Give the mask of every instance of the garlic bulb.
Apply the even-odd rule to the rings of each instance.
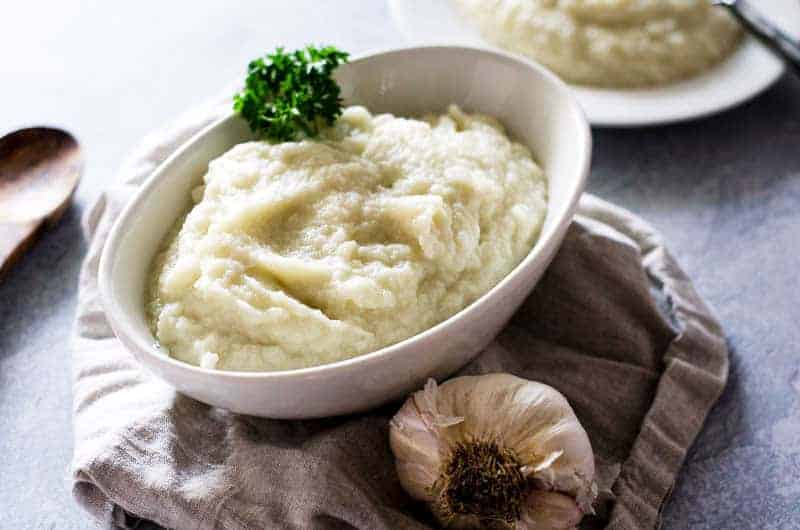
[[[392,420],[390,426],[390,443],[401,484],[412,497],[428,503],[437,519],[447,528],[503,528],[549,530],[573,529],[585,514],[592,511],[591,505],[596,495],[594,459],[589,439],[566,399],[556,390],[544,384],[528,381],[508,374],[457,377],[439,386],[431,379],[424,389],[411,395]]]

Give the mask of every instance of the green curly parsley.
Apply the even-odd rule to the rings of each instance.
[[[316,136],[322,127],[332,125],[341,114],[342,106],[339,86],[331,75],[338,65],[347,62],[348,54],[332,46],[319,48],[309,46],[304,49],[288,52],[279,47],[272,53],[250,62],[244,89],[234,96],[234,110],[248,122],[251,129],[259,137],[275,142],[291,141]]]

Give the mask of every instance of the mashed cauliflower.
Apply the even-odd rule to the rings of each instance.
[[[740,27],[725,10],[712,6],[708,0],[454,0],[465,17],[476,22],[484,37],[502,47],[538,60],[567,81],[579,84],[616,87],[633,87],[662,84],[692,76],[709,68],[728,56],[737,45],[741,35]]]
[[[450,317],[490,289],[528,254],[537,238],[546,212],[546,179],[526,148],[509,140],[496,120],[451,107],[447,114],[418,120],[371,114],[363,107],[348,107],[337,124],[318,140],[276,144],[253,142],[240,144],[210,163],[202,185],[193,192],[195,204],[154,262],[148,307],[152,327],[162,348],[178,360],[208,368],[254,371],[282,370],[323,364],[363,354],[410,337]]]

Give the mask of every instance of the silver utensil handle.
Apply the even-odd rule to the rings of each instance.
[[[748,3],[742,0],[717,0],[716,4],[726,7],[745,27],[749,32],[786,61],[789,66],[793,67],[796,74],[800,76],[800,43],[788,35],[770,22]]]

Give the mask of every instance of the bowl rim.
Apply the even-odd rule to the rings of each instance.
[[[546,231],[542,231],[533,247],[523,259],[492,288],[461,310],[433,326],[403,340],[364,354],[329,363],[302,368],[277,371],[237,371],[205,368],[187,363],[157,352],[152,343],[134,330],[125,313],[117,304],[112,276],[112,264],[127,227],[136,217],[136,212],[144,201],[150,198],[151,192],[173,161],[192,149],[198,141],[212,130],[237,117],[232,111],[208,125],[193,135],[155,168],[145,179],[114,222],[102,250],[98,270],[98,286],[101,302],[112,330],[125,348],[138,350],[152,357],[156,361],[195,375],[241,380],[282,381],[303,377],[323,377],[338,371],[379,362],[419,343],[449,327],[468,314],[479,312],[484,305],[525,270],[532,267],[539,258],[561,244],[560,232],[564,233],[575,214],[578,202],[584,190],[591,163],[592,145],[591,130],[584,112],[566,84],[547,68],[533,61],[501,51],[460,44],[437,44],[384,48],[355,54],[348,65],[380,56],[413,52],[438,51],[466,52],[492,56],[493,60],[515,63],[534,70],[563,94],[569,105],[569,114],[576,123],[580,133],[575,144],[580,163],[576,178],[570,183],[564,211]]]

